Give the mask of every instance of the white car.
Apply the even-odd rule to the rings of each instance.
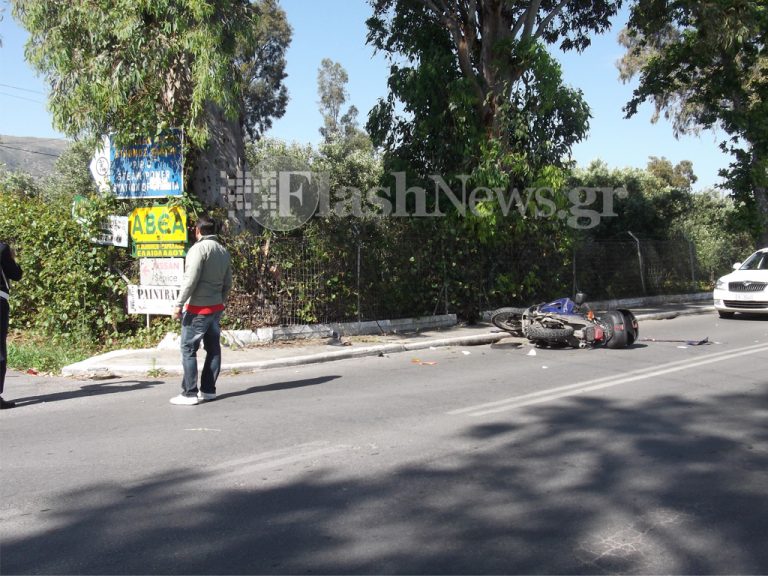
[[[714,292],[714,305],[721,318],[732,317],[736,312],[749,313],[763,313],[768,314],[768,247],[759,250],[754,253],[742,263],[737,263],[733,265],[734,272],[720,278],[717,282]]]

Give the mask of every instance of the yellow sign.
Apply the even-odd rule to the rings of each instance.
[[[187,243],[186,213],[182,207],[174,207],[156,206],[154,207],[143,207],[135,208],[129,218],[129,231],[133,242],[137,244],[150,243]]]
[[[182,257],[185,255],[186,245],[182,243],[134,243],[132,252],[134,257],[139,258],[165,258]]]

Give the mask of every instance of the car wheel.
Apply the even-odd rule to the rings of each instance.
[[[718,310],[718,314],[720,318],[726,319],[730,319],[734,317],[735,313],[734,312],[722,311]]]

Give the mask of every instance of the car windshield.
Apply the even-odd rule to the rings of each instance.
[[[745,261],[743,263],[740,268],[740,270],[768,270],[768,252],[756,252]]]

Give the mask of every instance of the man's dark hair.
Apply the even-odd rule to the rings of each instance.
[[[196,226],[199,230],[202,235],[211,235],[216,233],[216,221],[208,215],[200,215],[196,223]]]

